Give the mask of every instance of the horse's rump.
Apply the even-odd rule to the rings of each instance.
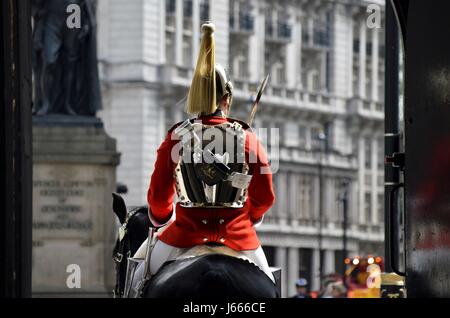
[[[143,292],[143,297],[160,298],[217,298],[221,297],[234,298],[244,297],[257,298],[272,298],[279,297],[276,287],[269,277],[254,264],[242,259],[226,255],[218,254],[208,254],[195,257],[173,261],[165,263],[158,272],[146,285]]]

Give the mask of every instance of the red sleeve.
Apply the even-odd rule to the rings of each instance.
[[[259,221],[267,210],[275,203],[275,195],[273,190],[272,175],[266,152],[254,133],[248,133],[247,144],[248,161],[250,164],[250,173],[252,173],[252,178],[248,190],[248,196],[247,207],[252,221],[255,222]]]
[[[169,132],[166,138],[157,150],[157,156],[147,195],[147,199],[149,207],[149,216],[155,226],[160,226],[170,220],[173,212],[173,201],[175,193],[175,182],[174,171],[178,161],[179,157],[176,151],[179,140],[172,138],[172,134]]]

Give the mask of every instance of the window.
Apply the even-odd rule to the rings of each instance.
[[[284,57],[280,55],[278,57],[271,66],[272,72],[275,76],[274,77],[274,83],[278,85],[282,85],[286,83],[286,71],[284,61]]]
[[[357,38],[356,37],[353,41],[353,53],[355,54],[359,54],[360,46],[360,40]]]
[[[364,182],[367,187],[370,187],[372,183],[372,174],[369,172],[365,172],[364,177],[365,182],[364,180]]]
[[[378,194],[377,201],[377,208],[378,218],[378,222],[382,224],[383,222],[384,224],[384,195],[382,194]]]
[[[372,71],[371,66],[367,65],[366,76],[365,85],[366,83],[366,93],[367,99],[373,100],[372,99],[372,80],[371,82],[372,76]],[[368,106],[368,109],[370,109],[370,103]]]
[[[330,221],[337,222],[339,222],[338,226],[341,226],[341,222],[343,221],[343,206],[342,199],[344,194],[344,190],[342,184],[343,180],[337,178],[333,180],[332,181],[331,198],[332,202],[330,208],[330,212],[329,217]]]
[[[191,18],[192,16],[193,5],[192,0],[184,0],[183,5],[183,16],[186,18]]]
[[[310,175],[299,175],[297,180],[298,180],[297,202],[296,207],[300,216],[300,218],[306,220],[310,220],[313,214],[314,205],[313,204],[313,177]]]
[[[269,212],[265,214],[264,221],[264,223],[268,224],[275,223],[278,217],[279,213],[279,209],[280,203],[279,205],[278,197],[277,199],[272,207],[269,211]],[[279,179],[279,173],[275,173],[272,178],[273,186],[275,193],[277,197],[279,192],[278,190],[279,184],[280,184]]]
[[[172,33],[175,29],[175,12],[176,4],[175,0],[166,0],[166,30],[168,31],[172,31]]]
[[[191,66],[192,64],[192,44],[191,37],[184,37],[183,40],[183,62],[184,66]]]
[[[359,73],[361,65],[359,65],[360,44],[359,33],[358,22],[357,24],[355,20],[354,22],[353,37],[353,54],[352,54],[354,62],[353,61],[352,78],[352,85],[353,93],[355,96],[359,96],[360,89],[359,88]]]
[[[364,200],[364,207],[365,219],[365,223],[367,224],[371,223],[371,193],[365,193]]]
[[[176,0],[166,0],[166,14],[175,14],[176,8]]]
[[[330,43],[330,13],[328,12],[323,16],[319,18],[314,20],[314,45],[319,46],[328,47]]]
[[[271,72],[270,65],[271,67],[271,53],[268,46],[266,44],[265,48],[264,57],[264,66],[265,74],[270,74]],[[269,77],[269,82],[268,84],[272,83],[272,79],[270,78]]]
[[[354,66],[353,69],[353,93],[355,96],[359,96],[359,68],[356,66]]]
[[[383,187],[384,185],[384,171],[380,172],[378,172],[377,181],[377,186],[379,187]]]
[[[307,127],[303,126],[299,126],[298,141],[298,146],[303,149],[306,148],[307,144]]]
[[[286,172],[278,172],[277,175],[278,175],[277,182],[278,180],[277,186],[276,190],[275,188],[277,200],[275,201],[278,201],[277,208],[278,217],[285,218],[287,215],[288,203],[288,199],[287,188],[288,190],[287,181],[288,181],[287,174]]]
[[[273,16],[273,10],[275,9],[268,6],[265,11],[265,28],[266,36],[269,37],[273,37],[274,35],[274,28],[275,22]]]
[[[175,44],[174,46],[175,40],[175,34],[172,32],[166,32],[166,53],[167,63],[172,65],[175,64]]]
[[[307,69],[309,62],[309,61],[302,53],[301,63],[302,67],[301,68],[301,81],[303,86],[307,88],[308,80],[308,69]]]
[[[326,71],[325,78],[325,88],[328,92],[330,90],[331,72],[331,64],[330,60],[331,60],[330,54],[328,51],[326,54],[325,64],[326,63],[325,67]]]
[[[383,36],[379,36],[379,40],[378,53],[380,59],[384,60],[385,56],[385,48],[386,50],[385,44],[385,40]],[[383,24],[384,26],[384,22],[382,22]]]
[[[312,262],[312,250],[310,249],[303,248],[299,249],[299,278],[304,278],[309,282],[310,282],[309,286],[311,286],[311,282]]]
[[[232,45],[230,48],[230,55],[231,75],[242,80],[248,78],[248,64],[249,66],[248,59],[248,43],[242,43],[239,45]]]
[[[200,19],[202,23],[209,20],[209,11],[210,7],[209,4],[209,0],[201,0],[200,3]]]
[[[367,56],[371,56],[372,54],[372,42],[367,42],[366,45],[366,52]]]
[[[377,143],[377,166],[379,170],[383,170],[384,168],[384,160],[385,156],[384,145],[384,138],[378,138]]]
[[[351,149],[352,153],[354,156],[359,157],[359,143],[358,136],[352,135],[351,140]]]
[[[379,47],[378,51],[379,57],[380,59],[384,59],[385,57],[385,46],[386,45],[383,44],[379,45]]]
[[[372,144],[371,139],[370,137],[366,137],[364,141],[364,148],[365,164],[365,168],[367,169],[371,169],[372,159],[372,153],[371,148]]]
[[[302,40],[304,44],[309,44],[310,42],[310,35],[308,30],[305,26],[303,29],[302,27]]]
[[[183,10],[183,29],[184,31],[188,31],[187,33],[193,32],[192,31],[192,17],[193,11],[192,13],[193,7],[192,2],[191,0],[185,1],[187,0],[184,1]]]
[[[241,57],[239,60],[239,67],[238,65],[239,70],[238,74],[239,78],[243,79],[248,77],[248,72],[247,70],[248,64],[247,60],[245,56],[241,56]]]
[[[283,135],[283,142],[285,146],[290,147],[298,147],[299,145],[299,133],[298,126],[296,122],[286,121],[284,128],[285,131]]]
[[[317,70],[313,70],[312,72],[311,70],[311,84],[312,82],[311,88],[313,91],[317,91],[320,90],[320,75],[318,71]]]
[[[311,142],[312,148],[316,150],[325,151],[326,149],[327,137],[323,128],[318,126],[315,126],[311,128]]]
[[[274,46],[266,45],[265,50],[265,72],[268,74],[273,74],[272,78],[268,81],[273,84],[280,86],[286,83],[286,73],[285,56],[285,52],[283,48],[275,47]]]
[[[354,28],[353,29],[353,52],[355,55],[359,55],[360,51],[360,40],[359,36],[360,32],[359,28],[359,24],[357,21],[353,21]]]

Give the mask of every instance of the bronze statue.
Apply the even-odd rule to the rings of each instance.
[[[95,116],[96,112],[101,108],[101,100],[97,61],[96,42],[96,21],[95,16],[96,0],[32,0],[32,6],[34,23],[33,34],[33,63],[35,96],[34,111],[36,115],[62,114],[73,115]],[[69,26],[67,22],[71,12],[66,9],[73,4],[80,8],[80,27]]]

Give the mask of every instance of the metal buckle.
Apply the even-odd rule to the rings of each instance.
[[[232,172],[228,178],[228,180],[232,182],[232,186],[236,188],[243,189],[245,189],[244,190],[248,188],[252,179],[252,175],[249,175],[236,172]]]
[[[123,259],[123,254],[119,253],[117,253],[114,255],[114,259],[117,263],[121,263]]]
[[[119,241],[122,241],[127,232],[127,228],[126,230],[128,220],[125,221],[123,225],[119,227]]]
[[[242,130],[242,128],[243,128],[241,124],[237,122],[233,122],[231,126],[234,130]]]

